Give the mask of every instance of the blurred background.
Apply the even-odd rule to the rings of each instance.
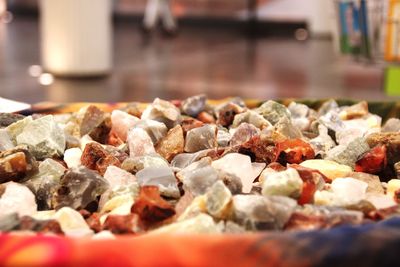
[[[327,98],[331,97],[376,100],[397,99],[400,94],[400,72],[398,63],[400,59],[400,0],[198,0],[4,0],[0,0],[0,97],[31,103],[44,101],[67,102],[83,101],[104,102],[133,101],[150,101],[156,97],[167,99],[180,99],[196,94],[206,93],[210,98],[221,98],[231,96],[265,99],[294,98]]]

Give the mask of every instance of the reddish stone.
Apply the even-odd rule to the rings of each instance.
[[[138,214],[141,222],[144,228],[148,228],[150,226],[158,223],[175,215],[175,211],[171,204],[164,200],[160,195],[158,186],[143,186],[140,191],[140,195],[133,205],[131,209],[132,213]]]
[[[206,123],[210,124],[215,123],[215,118],[210,114],[204,111],[202,111],[202,113],[201,111],[197,117],[197,119],[204,123]]]
[[[61,228],[59,223],[55,220],[36,220],[31,217],[27,216],[24,216],[20,218],[18,229],[18,230],[23,231],[32,231],[40,233],[52,233],[62,235],[64,234]]]
[[[138,228],[138,216],[135,214],[131,214],[127,215],[108,215],[106,220],[105,221],[103,226],[103,230],[108,230],[112,232],[114,234],[134,234],[136,229]]]
[[[109,132],[108,138],[106,143],[113,146],[118,146],[124,143],[118,136],[115,132],[111,131],[110,130],[110,134]]]
[[[267,166],[267,168],[271,168],[272,169],[279,172],[281,171],[285,171],[287,168],[279,163],[277,162],[273,162]]]
[[[268,164],[272,162],[275,162],[277,157],[277,150],[272,141],[267,138],[260,138],[260,136],[255,136],[245,143],[241,145],[238,151],[240,153],[248,155],[252,158],[252,160],[257,162],[266,163]]]
[[[88,168],[93,170],[97,170],[103,176],[108,166],[114,165],[119,167],[121,164],[119,160],[108,152],[99,144],[95,142],[91,142],[86,145],[81,158],[82,165]]]
[[[103,177],[106,171],[109,166],[115,166],[119,167],[121,166],[121,162],[115,156],[109,155],[104,158],[100,158],[96,163],[96,169]]]
[[[362,172],[374,174],[380,173],[386,166],[387,164],[387,157],[386,155],[387,149],[385,145],[377,145],[369,151],[362,156],[356,163],[355,170],[357,172]]]
[[[218,110],[218,118],[217,123],[225,127],[226,127],[230,126],[233,122],[235,115],[236,115],[243,112],[244,110],[243,108],[236,104],[230,102],[230,103],[225,104],[223,107]]]
[[[326,220],[323,216],[313,215],[312,214],[308,215],[298,212],[294,212],[296,213],[293,213],[289,220],[286,224],[284,228],[286,230],[310,230],[321,229],[325,228],[326,224]]]
[[[100,218],[100,214],[96,212],[97,213],[90,214],[89,217],[82,216],[85,218],[86,222],[91,229],[96,233],[102,231],[103,226],[101,225]]]
[[[292,163],[298,164],[306,160],[313,159],[315,158],[315,153],[313,149],[310,144],[300,139],[291,139],[280,142],[276,145],[277,149],[277,154],[279,161],[283,164],[289,163],[294,164]]]
[[[296,164],[291,164],[290,167],[296,169],[300,176],[303,181],[303,186],[301,195],[299,199],[298,200],[298,204],[302,205],[310,203],[314,202],[313,201],[314,195],[317,189],[317,185],[323,180],[326,181],[330,181],[327,177],[317,170],[307,168]]]
[[[193,118],[185,118],[181,123],[182,128],[184,133],[184,136],[186,136],[187,132],[195,128],[198,128],[203,126],[205,124],[201,121]]]
[[[182,100],[171,100],[170,102],[178,108],[180,108],[182,105]]]

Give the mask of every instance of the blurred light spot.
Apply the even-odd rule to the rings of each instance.
[[[52,75],[48,73],[43,73],[39,76],[38,80],[40,84],[46,86],[50,85],[54,82],[54,78],[53,75]]]
[[[13,14],[11,12],[7,11],[2,15],[0,16],[1,22],[5,23],[8,24],[6,23],[11,23],[13,19]]]
[[[304,41],[308,39],[308,35],[309,35],[307,30],[302,28],[295,30],[295,38],[299,41]]]
[[[42,70],[41,66],[37,65],[33,65],[29,67],[28,72],[30,76],[34,77],[38,77],[42,74]]]

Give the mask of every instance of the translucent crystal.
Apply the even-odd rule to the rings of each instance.
[[[26,125],[22,131],[16,138],[18,144],[23,144],[30,145],[32,149],[32,152],[36,158],[41,159],[49,157],[58,156],[63,155],[65,149],[66,143],[65,135],[63,131],[57,124],[54,120],[53,115],[48,115],[30,122]]]
[[[234,128],[234,132],[230,141],[230,146],[235,146],[240,145],[248,141],[253,137],[260,134],[260,130],[253,125],[248,123],[243,123],[235,129]]]
[[[80,148],[71,148],[64,151],[64,160],[68,167],[68,168],[79,167],[81,164],[81,160],[82,152]]]
[[[359,180],[352,178],[337,178],[332,182],[331,187],[332,192],[334,196],[333,206],[334,205],[342,206],[354,204],[366,198],[366,192],[368,184]]]
[[[153,143],[155,144],[158,142],[167,135],[168,131],[168,129],[164,123],[154,120],[146,119],[148,120],[140,120],[135,126],[136,128],[140,128],[146,131],[149,136],[150,136]]]
[[[378,194],[384,194],[384,189],[378,176],[366,173],[358,172],[354,172],[347,175],[345,176],[352,178],[362,181],[368,184],[367,191],[366,190],[367,193]]]
[[[153,143],[150,137],[145,130],[144,130],[140,128],[134,128],[129,131],[128,135],[127,140],[129,147],[130,157],[137,157],[151,154],[156,153]]]
[[[126,141],[128,132],[131,128],[133,128],[140,119],[127,113],[123,111],[118,110],[114,110],[111,114],[112,128],[112,132],[116,133],[119,138],[123,141]]]
[[[171,102],[163,100],[156,98],[153,102],[152,104],[151,104],[143,111],[141,119],[147,119],[156,120],[164,123],[168,128],[172,128],[173,127],[180,122],[181,118],[180,110],[174,105]]]
[[[400,119],[396,118],[392,118],[388,119],[382,128],[381,132],[399,132],[400,130]]]
[[[0,218],[8,214],[16,213],[20,216],[28,215],[32,215],[36,213],[37,209],[37,205],[35,199],[35,195],[24,185],[12,182],[8,182],[0,185]]]
[[[190,130],[187,134],[186,139],[184,150],[187,152],[191,153],[193,152],[197,152],[201,150],[213,148],[217,146],[217,129],[215,125],[204,125],[204,126]]]
[[[174,158],[171,162],[171,166],[175,167],[176,168],[181,169],[185,168],[191,164],[205,157],[212,151],[214,150],[210,149],[208,150],[203,150],[193,153],[184,153],[176,155]]]
[[[59,183],[61,178],[66,170],[64,166],[54,160],[50,159],[47,159],[39,164],[39,172],[33,176],[28,180],[24,184],[35,194],[38,205],[40,210],[47,210],[52,208],[51,201],[52,201],[52,197],[55,192],[56,188]]]
[[[120,186],[127,185],[135,181],[136,181],[136,177],[130,173],[122,169],[115,166],[109,166],[106,171],[104,175],[104,179],[107,180],[111,189]]]
[[[205,95],[198,95],[196,96],[190,97],[183,101],[181,106],[182,112],[190,116],[195,117],[201,112],[205,109],[207,99]]]
[[[287,170],[279,172],[272,173],[266,177],[262,185],[262,191],[263,195],[277,195],[290,197],[297,198],[300,196],[303,186],[303,182],[301,178],[296,170],[289,167]]]
[[[302,134],[299,128],[294,125],[293,124],[289,117],[282,117],[282,118],[278,120],[275,124],[274,128],[275,132],[276,132],[289,139],[297,139],[302,138]]]
[[[168,132],[167,136],[166,136],[162,139],[160,141],[156,146],[156,151],[167,160],[170,161],[178,154],[182,153],[184,149],[185,142],[182,127],[179,125],[177,125]]]
[[[212,161],[212,166],[217,169],[224,171],[228,173],[231,173],[237,176],[241,179],[243,187],[242,189],[243,193],[248,193],[251,191],[252,185],[255,179],[260,175],[261,171],[265,168],[266,164],[264,163],[252,163],[250,157],[246,155],[235,153],[231,153],[226,155],[222,158],[213,162]]]
[[[166,196],[176,198],[180,197],[180,193],[177,185],[177,181],[173,172],[170,167],[149,167],[143,169],[136,173],[137,180],[141,186],[147,185],[151,185],[158,186],[161,193]]]
[[[212,217],[206,214],[201,213],[201,214],[189,219],[170,224],[149,232],[149,234],[217,234],[222,233],[223,225],[217,224],[214,221]]]
[[[309,141],[314,150],[316,155],[321,155],[323,158],[326,154],[326,152],[333,148],[336,144],[328,134],[328,130],[324,125],[320,124],[318,128],[319,135]]]
[[[230,191],[224,184],[221,180],[215,183],[208,191],[206,195],[206,202],[207,212],[215,218],[220,219],[224,219],[228,218],[231,214],[231,207],[232,195]]]
[[[56,209],[63,207],[68,206],[75,209],[85,209],[90,204],[97,203],[97,199],[100,195],[106,191],[109,186],[108,182],[101,176],[96,172],[86,168],[82,166],[78,168],[73,168],[67,171],[61,180],[61,183],[53,197],[53,205]]]
[[[176,174],[179,180],[183,182],[184,186],[195,196],[200,195],[206,193],[207,189],[213,185],[218,179],[218,174],[216,170],[211,166],[212,160],[207,157],[191,164]]]

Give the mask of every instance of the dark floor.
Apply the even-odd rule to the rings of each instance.
[[[329,40],[313,40],[302,42],[291,39],[273,38],[247,39],[242,32],[234,29],[190,27],[183,28],[176,39],[165,39],[159,34],[148,40],[144,41],[137,24],[127,21],[115,23],[115,67],[112,75],[103,79],[79,80],[56,79],[51,86],[41,86],[37,79],[28,75],[28,66],[40,64],[38,26],[37,19],[17,16],[11,23],[0,25],[0,96],[32,103],[42,101],[70,102],[75,101],[148,101],[156,97],[168,99],[181,98],[196,94],[205,93],[212,98],[221,98],[229,96],[241,96],[247,98],[259,98],[264,99],[289,97],[308,98],[344,97],[362,99],[388,99],[383,92],[383,71],[377,67],[354,64],[345,59],[338,59]]]

